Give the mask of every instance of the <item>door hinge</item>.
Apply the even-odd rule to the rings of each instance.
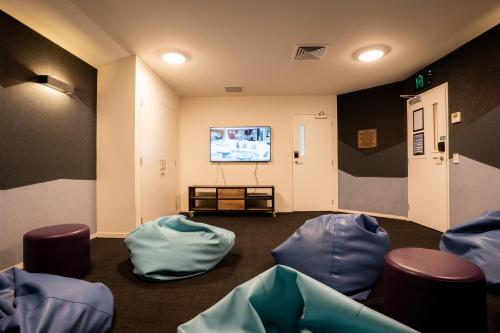
[[[140,164],[142,167],[143,163],[143,159],[144,158],[140,157]]]
[[[141,224],[143,224],[143,217],[140,218]]]
[[[140,101],[140,106],[143,107],[143,98],[141,98]]]
[[[176,160],[174,160],[174,167],[176,167]]]

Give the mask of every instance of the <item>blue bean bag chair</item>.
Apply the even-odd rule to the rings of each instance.
[[[289,267],[277,265],[245,283],[237,287],[220,301],[210,308],[188,322],[178,327],[178,333],[312,333],[382,333],[401,333],[408,332],[417,333],[416,331],[394,320],[364,306],[317,281]]]
[[[276,263],[291,267],[359,301],[366,300],[371,290],[382,270],[384,254],[390,249],[390,241],[387,232],[379,226],[375,218],[361,214],[332,214],[320,216],[307,221],[290,237],[283,243],[272,251]]]
[[[154,221],[143,224],[130,233],[124,241],[130,252],[131,261],[134,267],[134,273],[145,280],[175,280],[195,276],[206,272],[211,269],[224,258],[233,246],[235,241],[235,234],[228,230],[209,225],[188,220],[182,215],[160,217]]]
[[[482,269],[486,278],[486,283],[489,290],[496,293],[500,293],[500,211],[488,211],[483,213],[480,217],[470,220],[462,224],[453,227],[443,234],[440,243],[441,250],[461,256],[474,263]]]
[[[108,288],[100,283],[90,283],[85,281],[53,275],[27,272],[16,268],[12,268],[0,274],[0,332],[43,333],[53,332],[62,333],[95,333],[108,332],[112,326],[113,308],[113,296]]]

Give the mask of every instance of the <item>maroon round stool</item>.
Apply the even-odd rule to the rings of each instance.
[[[383,277],[384,299],[384,313],[389,316],[423,333],[464,332],[472,332],[479,333],[486,332],[487,328],[485,277],[481,269],[474,264],[460,257],[440,251],[420,248],[400,248],[386,253],[385,258]]]
[[[77,278],[84,276],[90,271],[90,232],[88,226],[83,224],[61,224],[35,229],[30,231],[23,236],[23,259],[24,269],[30,272],[45,273]]]

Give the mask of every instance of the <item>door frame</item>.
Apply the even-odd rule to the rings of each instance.
[[[450,123],[449,106],[449,102],[448,81],[437,86],[427,90],[417,95],[412,98],[420,97],[428,93],[439,89],[440,88],[445,87],[445,98],[446,126],[445,157],[443,163],[445,163],[446,181],[446,231],[450,228],[450,176],[450,153],[449,149],[450,137]],[[410,177],[409,168],[409,152],[408,150],[407,161],[408,185]],[[407,149],[411,148],[410,147],[409,136],[409,130],[408,127],[406,132],[407,142]],[[407,99],[405,112],[407,117],[408,117],[408,108],[410,104],[411,99]],[[409,192],[409,186],[408,186],[408,192],[407,196],[408,200],[408,208],[410,207]],[[407,215],[409,221],[409,208]],[[410,123],[407,118],[406,124]]]
[[[336,112],[333,116],[331,112],[324,112],[323,115],[327,116],[330,121],[331,127],[331,144],[330,148],[332,152],[332,159],[333,183],[331,202],[332,200],[331,210],[332,212],[338,209],[338,152],[334,149],[335,145],[336,129],[333,122],[336,120]],[[295,212],[295,192],[294,175],[295,171],[293,153],[294,155],[294,116],[316,116],[320,113],[293,113],[290,122],[291,133],[290,136],[291,141],[290,152],[291,177],[291,204],[292,212]],[[336,161],[337,163],[333,163]]]
[[[135,183],[136,227],[141,225],[146,222],[143,218],[142,191],[142,163],[143,123],[144,103],[144,99],[148,97],[156,99],[159,102],[171,112],[175,113],[175,132],[178,139],[179,132],[179,115],[177,109],[167,102],[161,96],[145,87],[141,87],[137,90],[141,93],[137,96],[136,103],[136,110],[139,110],[135,114],[136,131],[135,132],[135,154],[136,158],[135,167]],[[175,178],[176,180],[174,201],[175,199],[175,209],[176,213],[179,213],[179,206],[180,202],[179,197],[179,187],[180,179],[177,165],[179,154],[179,149],[177,146],[174,154],[175,174]]]

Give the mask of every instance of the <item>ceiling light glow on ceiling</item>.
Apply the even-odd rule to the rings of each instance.
[[[362,62],[372,62],[380,59],[389,52],[390,48],[388,46],[382,45],[371,45],[373,46],[368,46],[358,50],[353,54],[354,58]]]
[[[370,50],[362,53],[358,56],[358,60],[365,62],[370,62],[375,61],[379,59],[384,56],[385,53],[381,50]]]
[[[178,65],[185,63],[187,59],[186,55],[178,51],[167,51],[161,56],[164,61],[169,64]]]

